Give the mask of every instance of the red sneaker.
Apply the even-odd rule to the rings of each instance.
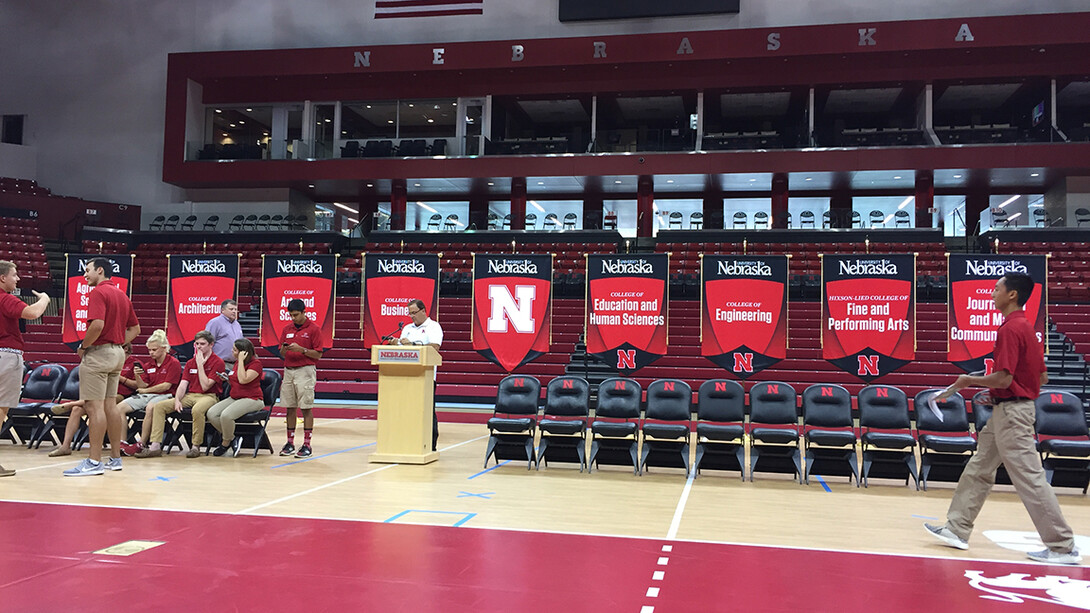
[[[136,455],[143,447],[138,443],[134,443],[122,442],[120,446],[121,453],[125,456],[131,457]]]

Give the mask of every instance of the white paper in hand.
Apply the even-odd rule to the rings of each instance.
[[[937,404],[937,400],[941,394],[941,392],[937,392],[927,397],[926,402],[927,407],[935,416],[940,422],[944,421],[943,415]]]

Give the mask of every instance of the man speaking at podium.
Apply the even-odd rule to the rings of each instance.
[[[411,345],[429,345],[440,348],[443,340],[443,330],[439,323],[428,316],[424,302],[418,298],[409,302],[408,310],[412,323],[401,328],[400,339],[391,339],[390,344]],[[437,415],[435,411],[435,395],[433,390],[433,425],[432,450],[437,451],[438,429]]]

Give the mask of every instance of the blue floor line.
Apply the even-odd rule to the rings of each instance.
[[[338,451],[324,454],[317,456],[313,456],[309,458],[297,460],[293,462],[289,462],[271,467],[272,468],[279,468],[313,460],[343,453],[376,445],[376,443],[370,443],[368,444],[345,449]]]
[[[513,460],[506,460],[497,464],[490,468],[485,469],[467,478],[468,479],[472,479],[491,471],[504,465],[511,462]]]
[[[937,521],[939,519],[935,517],[914,514],[910,517],[921,519]]]
[[[831,493],[832,490],[821,476],[815,476],[815,477],[820,484],[821,484],[825,491]]]

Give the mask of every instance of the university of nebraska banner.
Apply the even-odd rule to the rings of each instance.
[[[260,335],[260,345],[279,357],[280,340],[279,335],[282,329],[290,320],[287,309],[287,303],[293,299],[301,299],[305,303],[307,317],[321,328],[325,343],[324,348],[331,348],[334,334],[335,273],[335,255],[264,255],[263,260],[263,284]]]
[[[86,264],[96,257],[105,257],[111,262],[113,282],[127,295],[131,295],[131,283],[134,255],[77,254],[66,254],[65,279],[66,296],[64,312],[62,320],[62,341],[75,350],[82,341],[86,332],[89,301],[89,293],[94,289],[89,287],[83,275]]]
[[[478,255],[474,256],[473,270],[472,323],[471,337],[473,349],[509,372],[547,352],[551,341],[551,306],[552,256],[547,254],[521,255]]]
[[[169,344],[175,346],[191,342],[197,332],[205,329],[209,320],[219,315],[222,302],[229,299],[235,299],[237,295],[240,256],[236,254],[221,255],[168,255],[168,290],[166,331]]]
[[[701,355],[743,379],[773,365],[786,357],[787,337],[788,261],[786,256],[704,256],[702,262]]]
[[[1024,308],[1027,319],[1033,323],[1039,340],[1044,341],[1047,315],[1045,292],[1047,277],[1047,263],[1045,255],[991,255],[951,254],[948,259],[949,305],[948,323],[949,329],[948,360],[967,372],[982,370],[991,371],[991,358],[997,330],[1004,318],[995,308],[992,296],[997,280],[1008,272],[1020,272],[1030,275],[1034,281],[1034,290]]]
[[[586,352],[624,373],[629,373],[645,366],[665,355],[667,346],[667,304],[668,254],[651,254],[647,255],[587,255]]]
[[[822,264],[823,286],[821,337],[823,358],[868,382],[891,372],[915,359],[915,255],[876,255],[824,255]]]
[[[408,311],[408,303],[416,298],[424,302],[429,316],[437,321],[439,259],[438,255],[386,254],[373,254],[364,256],[361,310],[362,335],[366,347],[382,343],[381,337],[398,333],[399,327],[411,321]]]

